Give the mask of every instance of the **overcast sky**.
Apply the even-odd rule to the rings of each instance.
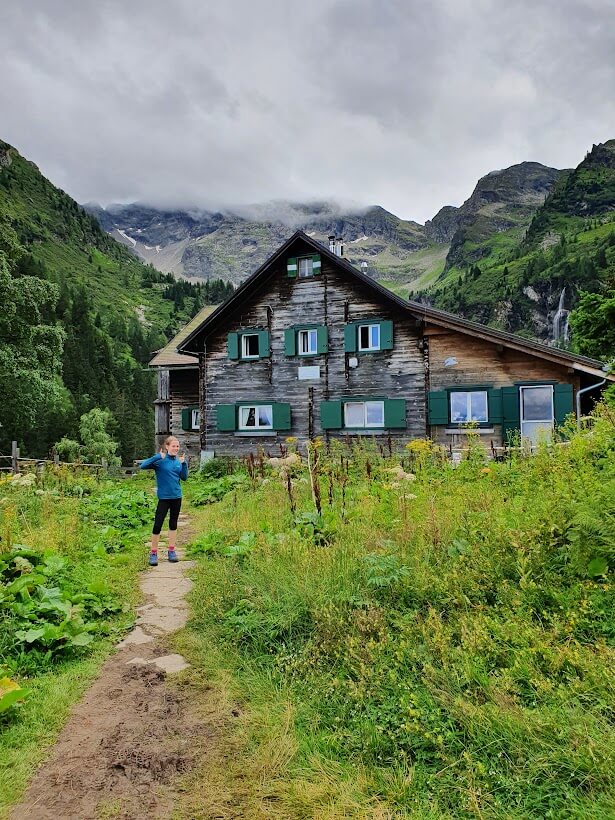
[[[445,204],[459,204],[468,197],[480,175],[529,159],[560,168],[577,165],[591,145],[615,137],[615,0],[273,0],[6,0],[0,3],[0,135],[38,165],[46,176],[81,202],[143,201],[154,205],[215,208],[278,199],[307,200],[329,198],[359,205],[379,204],[403,217],[423,222]]]

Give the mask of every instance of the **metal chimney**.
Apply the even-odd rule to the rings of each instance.
[[[329,247],[329,251],[333,253],[336,253],[336,247],[335,236],[333,235],[329,235],[328,237]]]
[[[344,251],[343,239],[342,237],[338,237],[335,241],[335,252],[339,257],[343,257]]]

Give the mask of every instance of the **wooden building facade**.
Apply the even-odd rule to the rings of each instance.
[[[381,436],[400,442],[429,436],[442,443],[456,445],[470,424],[487,443],[500,444],[516,429],[533,441],[574,412],[576,393],[605,379],[601,363],[494,330],[396,296],[299,230],[220,307],[208,316],[198,316],[150,364],[167,372],[168,378],[160,374],[157,407],[157,435],[174,433],[192,455],[241,455],[261,448],[276,455],[286,438]]]

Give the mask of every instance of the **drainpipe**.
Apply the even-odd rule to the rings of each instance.
[[[596,388],[600,387],[606,383],[606,378],[598,382],[585,388],[581,389],[577,391],[576,400],[577,422],[577,428],[581,430],[581,395]]]

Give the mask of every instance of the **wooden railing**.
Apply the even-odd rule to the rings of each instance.
[[[46,465],[65,466],[89,469],[99,476],[103,473],[112,474],[120,477],[133,475],[139,471],[138,465],[126,466],[110,465],[106,459],[101,459],[101,463],[73,462],[61,462],[57,453],[53,459],[44,459],[25,457],[21,457],[17,442],[12,441],[11,455],[0,455],[0,472],[20,473],[23,468],[28,471],[35,470],[42,470]]]

